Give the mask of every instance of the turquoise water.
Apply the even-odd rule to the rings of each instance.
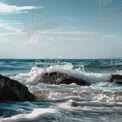
[[[74,68],[78,68],[84,66],[86,71],[91,72],[107,72],[111,71],[111,68],[114,67],[114,69],[118,69],[121,70],[122,68],[122,59],[112,59],[112,62],[111,59],[0,59],[0,73],[6,73],[10,74],[11,73],[9,72],[17,74],[15,73],[29,72],[33,66],[37,65],[39,67],[49,67],[51,65],[62,64],[67,63],[67,62],[72,64]]]

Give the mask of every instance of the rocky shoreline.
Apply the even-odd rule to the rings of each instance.
[[[40,92],[36,91],[32,93],[28,90],[28,88],[19,82],[19,81],[11,79],[8,77],[1,75],[0,76],[0,102],[11,101],[33,101],[37,100],[37,97]],[[50,72],[52,73],[47,73],[43,74],[43,77],[37,82],[41,82],[51,84],[57,84],[55,85],[62,84],[69,84],[74,83],[78,85],[85,86],[85,85],[88,86],[90,85],[90,83],[82,79],[79,79],[68,75],[60,72]],[[112,74],[111,75],[108,80],[107,82],[109,82],[117,84],[122,84],[122,75]]]
[[[29,92],[28,88],[19,82],[15,80],[11,79],[8,77],[1,75],[0,76],[0,102],[9,101],[31,101],[35,100],[35,96],[31,93]]]

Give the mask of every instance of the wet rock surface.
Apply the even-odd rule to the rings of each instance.
[[[27,87],[15,80],[11,79],[8,77],[1,75],[0,76],[0,102],[9,101],[31,101],[35,99],[35,97],[29,92]]]
[[[78,85],[85,86],[86,85],[90,85],[90,83],[82,79],[79,79],[68,75],[64,73],[58,72],[52,72],[48,73],[45,73],[41,79],[38,81],[41,82],[52,84],[58,84],[56,85],[61,84],[69,84],[74,83]]]
[[[112,74],[108,80],[108,82],[114,83],[117,84],[122,84],[122,75],[116,74]]]

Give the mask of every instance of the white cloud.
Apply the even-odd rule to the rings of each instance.
[[[9,40],[3,37],[0,37],[0,44],[6,42],[10,41]]]
[[[35,9],[39,9],[44,7],[29,6],[20,6],[10,5],[3,3],[0,2],[0,13],[4,13],[17,12],[17,13],[21,11],[25,11]]]
[[[4,33],[0,33],[0,38],[3,37],[10,36],[14,36],[22,34],[21,35],[24,33],[11,32],[2,32]]]
[[[41,30],[37,29],[38,30],[34,29],[31,28],[29,29],[24,30],[24,31],[26,34],[31,36],[36,35],[51,35],[55,36],[53,35],[64,36],[95,36],[102,35],[96,32],[82,31],[51,31],[49,30],[45,31],[47,30],[43,30],[39,29]]]
[[[2,29],[13,31],[19,33],[21,32],[21,30],[12,26],[8,23],[0,23],[0,28],[4,28]]]
[[[34,30],[30,30],[32,31],[30,35],[32,35],[29,37],[33,36],[42,37],[42,36],[45,37],[43,36],[49,37],[53,37],[58,39],[59,40],[63,39],[64,38],[66,40],[71,40],[69,39],[74,40],[81,40],[85,39],[86,41],[86,39],[91,40],[91,38],[93,39],[97,38],[95,39],[101,39],[99,40],[104,39],[109,39],[116,38],[120,35],[105,34],[102,34],[97,32],[83,31],[43,31],[39,30],[41,31],[37,30],[39,31]]]
[[[97,32],[83,31],[49,31],[41,32],[41,31],[37,33],[36,32],[31,36],[30,37],[28,36],[29,37],[27,41],[26,39],[24,42],[24,44],[39,44],[41,42],[49,42],[47,43],[51,42],[50,43],[52,42],[52,44],[54,40],[55,41],[58,43],[58,42],[62,42],[65,43],[70,41],[74,42],[76,41],[80,42],[80,41],[85,43],[85,41],[88,43],[96,43],[104,41],[108,41],[108,42],[116,40],[120,41],[118,40],[120,40],[120,36],[119,35],[105,34],[101,34]]]
[[[96,32],[82,31],[54,31],[46,30],[48,31],[44,30],[39,29],[41,30],[37,29],[39,28],[35,29],[37,28],[31,29],[33,28],[29,28],[24,31],[28,33],[30,33],[28,32],[33,31],[33,34],[43,34],[56,35],[98,35],[100,34]]]
[[[5,53],[9,55],[9,57],[13,57],[26,58],[38,58],[39,56],[44,57],[55,57],[59,55],[63,55],[62,56],[67,58],[70,57],[81,57],[85,58],[102,57],[100,58],[109,56],[109,51],[110,53],[111,48],[115,48],[121,51],[121,35],[116,35],[102,34],[95,32],[73,31],[57,31],[55,32],[49,32],[38,35],[33,35],[32,37],[26,38],[26,36],[23,36],[20,34],[17,35],[16,32],[7,33],[1,34],[0,32],[0,35],[5,35],[2,37],[0,37],[0,52],[5,51]],[[6,56],[1,53],[1,56],[4,57]],[[117,54],[120,55],[120,54],[121,53]],[[76,53],[73,52],[75,51]],[[80,52],[82,53],[77,53]]]
[[[66,35],[96,35],[99,34],[95,32],[81,31],[66,31],[68,32],[63,31],[61,32],[49,32],[49,34],[53,34]],[[48,32],[47,31],[47,33],[48,33]]]

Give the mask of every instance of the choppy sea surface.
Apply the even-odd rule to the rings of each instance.
[[[122,74],[122,59],[64,59],[9,59],[0,59],[0,74],[6,75],[13,79],[17,80],[28,87],[31,92],[38,91],[39,96],[39,100],[36,102],[8,102],[0,103],[0,122],[122,122],[122,86],[115,84],[106,82],[110,75],[114,73],[118,74]],[[54,71],[58,71],[69,75],[77,78],[81,78],[86,80],[92,84],[89,86],[81,86],[74,84],[67,85],[65,84],[58,85],[41,83],[37,82],[43,73],[48,72],[52,72]]]

